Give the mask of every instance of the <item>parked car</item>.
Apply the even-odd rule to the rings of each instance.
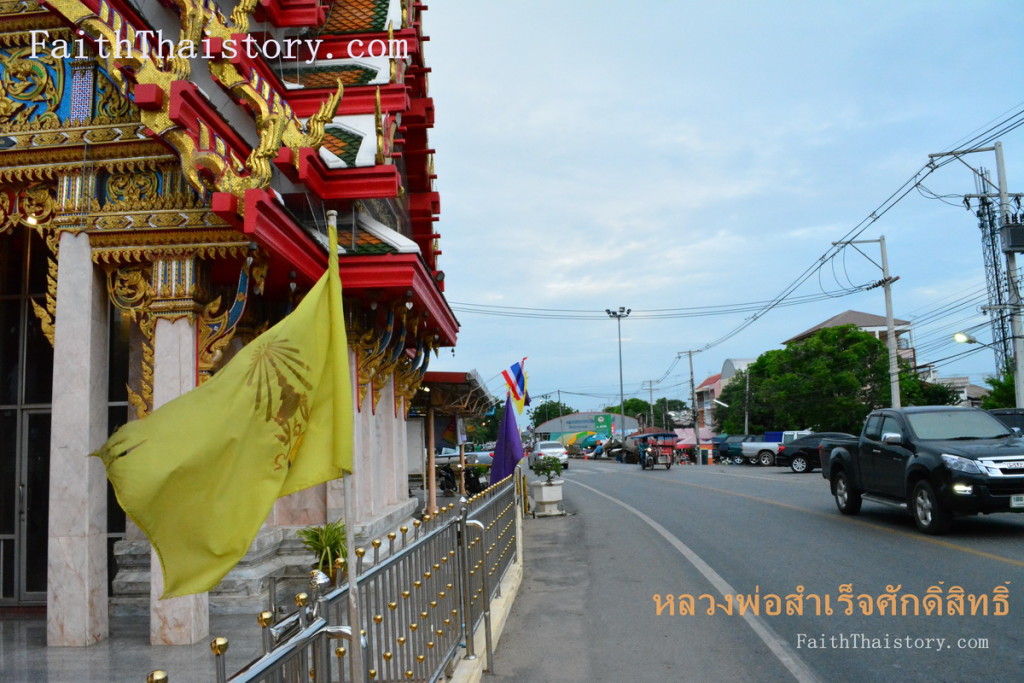
[[[719,462],[733,462],[733,464],[743,464],[745,460],[741,451],[741,443],[752,441],[758,438],[756,435],[734,434],[736,435],[729,435],[719,442],[718,448]]]
[[[532,470],[537,458],[551,456],[558,457],[562,465],[563,469],[567,469],[569,460],[568,453],[564,445],[556,441],[540,441],[533,446],[528,455],[528,465]]]
[[[440,465],[447,464],[454,465],[459,464],[460,460],[459,450],[455,448],[444,447],[440,453],[435,454],[435,464]],[[467,450],[464,455],[466,464],[490,464],[493,459],[493,450],[489,451],[473,451]]]
[[[766,436],[765,440],[756,440],[746,441],[741,444],[742,455],[753,464],[768,466],[775,464],[775,458],[781,447],[802,436],[810,434],[810,430],[771,432],[771,440]]]
[[[928,534],[940,534],[949,529],[955,516],[1003,512],[1024,513],[1024,438],[985,411],[970,407],[924,406],[898,409],[880,409],[869,414],[860,436],[855,439],[823,439],[820,445],[822,456],[822,475],[829,483],[839,511],[847,515],[858,514],[863,499],[888,504],[910,512],[919,530]]]
[[[821,467],[818,446],[823,438],[840,438],[857,439],[854,435],[836,432],[816,432],[795,439],[787,444],[781,445],[775,459],[775,465],[782,467],[788,466],[796,473],[811,472],[815,469]]]
[[[457,464],[460,460],[458,448],[444,447],[434,456],[435,465],[452,464]]]
[[[467,452],[465,455],[467,464],[485,464],[490,465],[493,461],[494,453],[493,449],[488,451],[477,451]]]

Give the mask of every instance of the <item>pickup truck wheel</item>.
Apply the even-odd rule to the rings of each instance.
[[[744,463],[744,459],[742,455],[736,455],[732,457],[732,461],[734,465],[741,465]]]
[[[919,530],[925,533],[934,535],[945,533],[950,527],[952,523],[952,515],[940,502],[930,484],[926,481],[920,481],[915,485],[912,496],[912,511],[915,522]]]
[[[775,454],[770,451],[765,450],[758,453],[758,463],[762,466],[766,467],[774,465]]]
[[[849,482],[848,475],[843,471],[839,471],[833,477],[833,485],[835,501],[838,509],[842,514],[849,515],[855,515],[859,513],[862,503],[862,494],[859,490],[852,488]]]
[[[797,456],[793,458],[790,466],[793,472],[797,473],[801,473],[808,472],[808,464],[806,459],[802,456]]]

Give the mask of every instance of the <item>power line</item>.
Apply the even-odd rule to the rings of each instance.
[[[937,199],[945,199],[951,196],[940,196],[924,186],[923,181],[936,171],[958,159],[953,155],[938,160],[933,157],[892,193],[868,215],[850,229],[814,262],[770,300],[713,307],[641,310],[634,310],[633,318],[681,318],[754,312],[733,329],[696,350],[702,351],[711,349],[734,337],[775,308],[835,298],[866,289],[868,285],[853,285],[846,270],[844,250],[849,242],[858,237],[915,190],[920,194]],[[597,310],[521,308],[450,302],[453,310],[468,313],[506,317],[565,319],[604,319],[603,312]],[[971,148],[986,145],[1024,125],[1024,102],[1012,108],[1013,113],[1000,119],[982,131],[952,146],[950,150]],[[820,284],[820,271],[827,263],[831,266],[834,280],[842,287],[835,270],[835,258],[842,253],[844,257],[842,264],[845,277],[852,287],[829,293]],[[947,317],[973,303],[970,294],[923,315],[922,324]],[[816,273],[819,277],[819,284],[822,294],[794,297],[794,292]],[[971,349],[933,362],[943,364],[977,353],[980,349]],[[658,383],[670,374],[673,364]]]

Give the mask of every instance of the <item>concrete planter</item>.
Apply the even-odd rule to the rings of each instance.
[[[543,481],[534,481],[530,483],[531,494],[535,504],[535,516],[539,517],[548,516],[565,515],[564,511],[559,507],[563,497],[563,488],[564,480],[555,478],[551,482]]]

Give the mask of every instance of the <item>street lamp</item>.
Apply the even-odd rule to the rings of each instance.
[[[954,341],[958,343],[979,344],[986,347],[992,348],[991,345],[980,341],[972,335],[966,332],[961,331],[953,334]]]
[[[629,316],[631,309],[620,306],[616,312],[606,308],[606,312],[608,316],[617,320],[618,334],[619,367],[620,383],[620,438],[625,438],[624,409],[624,396],[622,355],[621,334],[621,320]]]

